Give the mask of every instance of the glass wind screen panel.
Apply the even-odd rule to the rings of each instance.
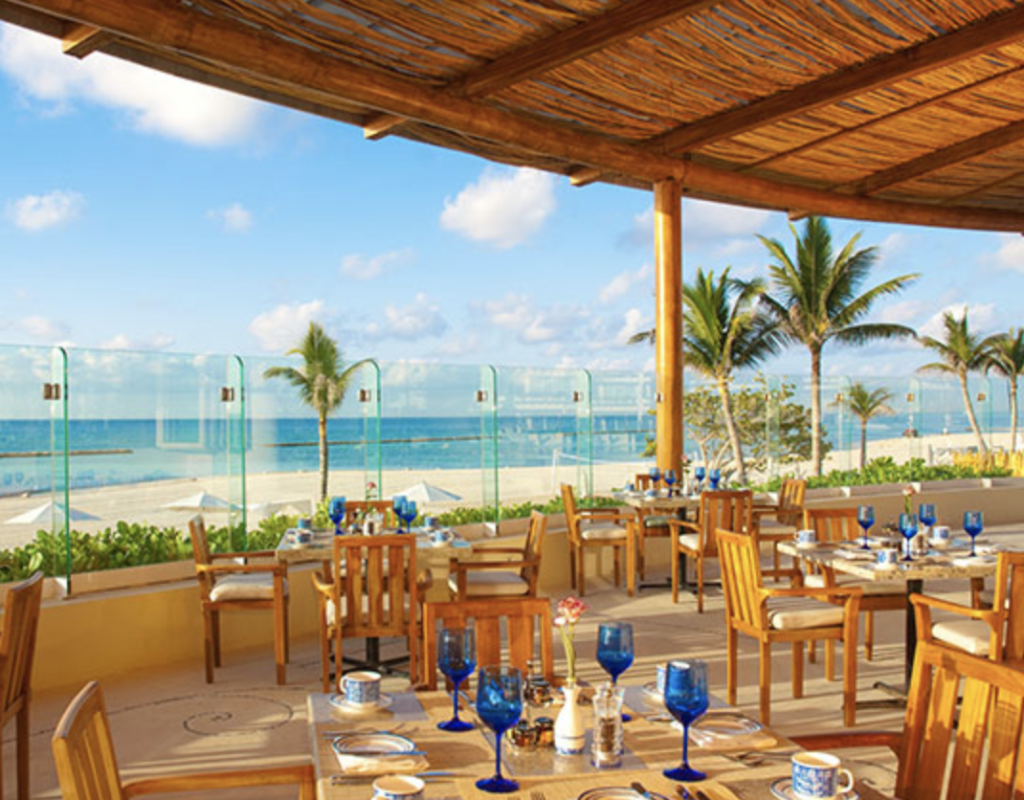
[[[480,417],[480,471],[482,490],[482,505],[488,509],[488,522],[495,524],[500,523],[501,490],[499,476],[499,433],[497,409],[498,388],[497,381],[497,372],[493,366],[485,365],[480,368],[478,389],[476,399]]]
[[[649,467],[643,457],[648,441],[656,439],[656,423],[654,415],[654,377],[652,373],[606,371],[594,371],[591,376],[592,395],[591,414],[593,425],[591,440],[593,482],[595,494],[605,494],[634,480],[635,475]]]
[[[577,472],[575,483],[578,493],[584,496],[594,496],[593,449],[593,434],[594,424],[592,412],[592,376],[588,370],[578,370],[576,374],[576,388],[573,393],[573,402],[576,412],[577,452]]]
[[[225,358],[225,374],[221,394],[221,406],[226,430],[227,490],[226,498],[229,502],[228,518],[233,530],[234,549],[257,549],[248,547],[247,525],[248,513],[246,491],[246,450],[245,385],[244,362],[238,357]]]
[[[371,360],[359,371],[358,380],[353,383],[358,386],[358,394],[363,420],[363,471],[364,499],[369,500],[380,499],[383,470],[382,460],[381,389],[381,371],[377,362]]]
[[[782,381],[776,376],[766,376],[761,388],[764,405],[764,446],[759,461],[751,466],[761,474],[765,480],[770,480],[778,476],[780,459],[780,431],[781,427],[780,408],[781,387]]]
[[[822,409],[824,440],[828,442],[830,448],[823,465],[824,472],[835,470],[848,470],[856,463],[853,457],[853,428],[851,422],[853,416],[850,406],[850,382],[847,378],[827,377],[822,378]]]

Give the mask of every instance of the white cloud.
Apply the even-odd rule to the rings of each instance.
[[[379,277],[389,266],[399,264],[411,258],[412,252],[407,249],[388,252],[367,257],[360,254],[351,254],[343,257],[340,268],[343,275],[352,279],[366,281]]]
[[[726,256],[743,251],[759,244],[752,238],[767,224],[772,214],[768,211],[706,201],[685,199],[682,206],[682,234],[684,245],[713,242],[718,246],[719,255]],[[654,247],[654,212],[652,206],[642,212],[634,216],[630,228],[620,236],[620,242],[625,245],[648,248]],[[735,239],[740,242],[725,241]]]
[[[307,332],[310,322],[323,313],[324,305],[323,300],[314,300],[307,303],[295,305],[282,304],[254,318],[248,327],[249,332],[259,341],[261,347],[267,351],[284,351],[295,346]]]
[[[918,334],[942,340],[944,335],[943,317],[946,312],[951,312],[959,318],[967,308],[969,330],[973,333],[984,335],[991,332],[996,326],[998,317],[995,305],[990,303],[984,304],[968,304],[960,303],[949,305],[937,312],[918,328]]]
[[[77,192],[64,190],[55,190],[43,195],[27,195],[9,204],[7,212],[15,225],[24,230],[34,232],[64,224],[78,217],[84,205],[84,197]]]
[[[438,354],[447,357],[459,357],[474,354],[480,350],[481,344],[479,336],[473,333],[468,333],[447,340],[441,343],[437,349]]]
[[[40,315],[33,315],[19,319],[16,326],[33,339],[50,344],[56,344],[64,342],[68,336],[68,330],[65,324]]]
[[[635,285],[639,283],[649,284],[653,271],[650,264],[646,264],[634,271],[623,271],[617,275],[599,291],[598,297],[601,302],[607,304],[624,295]]]
[[[1002,243],[999,249],[994,255],[995,264],[1001,269],[1019,272],[1024,272],[1024,236],[1016,234],[1003,234],[999,237]]]
[[[231,233],[245,233],[253,226],[253,214],[237,202],[223,208],[209,210],[206,214],[207,218],[218,222],[224,231]]]
[[[448,326],[441,312],[439,304],[424,293],[418,293],[411,304],[401,308],[391,304],[387,305],[384,310],[385,323],[371,322],[366,329],[366,335],[375,339],[391,338],[412,340],[430,336],[438,336],[445,332]]]
[[[526,344],[542,344],[568,339],[585,324],[588,314],[585,309],[577,306],[556,306],[540,309],[534,307],[531,299],[524,295],[510,293],[501,299],[485,301],[475,306],[482,309],[488,321],[492,326],[515,332],[518,340]]]
[[[624,316],[623,323],[615,337],[616,344],[623,345],[629,344],[629,339],[638,332],[649,330],[652,326],[651,320],[639,308],[630,308]]]
[[[442,227],[472,240],[488,243],[500,248],[508,248],[522,243],[539,230],[556,208],[554,192],[554,177],[547,173],[530,169],[502,170],[487,168],[476,183],[467,186],[453,199],[446,199],[440,220]]]
[[[934,300],[927,301],[911,299],[891,303],[880,309],[879,318],[881,322],[908,325],[912,324],[913,320],[917,319],[934,307]]]
[[[157,334],[151,337],[141,339],[130,337],[126,334],[120,333],[99,345],[99,349],[119,350],[142,351],[146,352],[164,350],[173,345],[175,340],[173,336],[166,334]]]
[[[131,128],[202,146],[218,146],[245,140],[255,128],[260,108],[255,101],[228,92],[181,79],[98,53],[80,61],[61,54],[59,40],[9,25],[0,28],[0,69],[10,76],[23,94],[48,104],[49,113],[63,113],[79,98],[123,112]]]

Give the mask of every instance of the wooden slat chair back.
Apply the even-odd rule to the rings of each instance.
[[[802,522],[802,517],[804,512],[807,483],[805,479],[786,479],[780,489],[778,507],[776,518],[779,523],[798,527]]]
[[[638,508],[636,512],[637,522],[637,559],[640,575],[642,580],[646,578],[646,538],[651,537],[662,537],[671,536],[672,532],[667,521],[667,515],[658,511],[642,508]],[[634,482],[636,489],[640,491],[668,488],[662,474],[658,481],[653,481],[649,473],[637,473]]]
[[[51,743],[62,796],[66,800],[122,800],[139,795],[161,792],[170,793],[202,790],[213,792],[234,787],[262,787],[290,784],[298,786],[300,800],[314,800],[316,792],[313,768],[309,765],[191,774],[179,774],[167,777],[146,778],[127,783],[122,782],[102,692],[98,683],[90,682],[74,699],[65,711],[53,735]]]
[[[759,642],[759,661],[760,717],[763,724],[770,725],[771,645],[778,642],[791,644],[792,693],[796,699],[803,696],[804,643],[817,640],[843,642],[843,705],[844,725],[855,725],[857,624],[861,592],[859,588],[836,587],[827,589],[812,589],[801,586],[802,575],[798,569],[780,571],[792,581],[791,588],[765,588],[757,541],[752,535],[719,529],[717,533],[726,607],[727,643],[727,687],[728,703],[735,705],[737,697],[738,671],[738,633],[744,633]],[[834,655],[830,649],[826,662],[826,678],[834,680]],[[838,608],[829,601],[840,597],[845,604]]]
[[[0,690],[2,701],[0,708],[0,730],[12,719],[16,721],[17,774],[18,800],[28,800],[29,796],[31,679],[35,653],[43,584],[43,574],[37,571],[32,577],[10,587],[7,593],[0,642]],[[0,780],[0,794],[2,794],[2,780]]]
[[[654,481],[649,473],[637,473],[634,480],[635,488],[639,491],[646,491],[650,489],[658,490],[668,487],[664,480],[663,476],[659,476],[658,480]]]
[[[576,502],[574,490],[570,484],[561,484],[561,492],[565,513],[569,547],[571,584],[581,598],[585,593],[584,561],[587,550],[598,548],[612,548],[614,559],[614,581],[617,586],[620,582],[622,569],[622,553],[626,552],[627,562],[631,560],[632,553],[630,543],[636,519],[632,512],[624,512],[614,508],[581,508]],[[631,578],[626,584],[632,585]]]
[[[528,662],[536,662],[539,654],[542,676],[554,685],[555,679],[553,661],[553,631],[550,599],[544,597],[459,601],[429,602],[424,605],[423,635],[424,645],[424,668],[423,683],[427,689],[435,689],[437,685],[437,631],[444,627],[461,628],[472,625],[475,631],[477,666],[503,664],[503,653],[508,654],[504,664],[520,668],[526,674]],[[502,637],[503,626],[508,635]]]
[[[856,539],[862,533],[857,521],[858,507],[843,507],[841,508],[828,508],[806,509],[803,514],[805,527],[816,531],[818,541],[832,543]]]
[[[680,576],[680,566],[683,556],[689,556],[694,560],[697,577],[697,598],[698,612],[703,612],[705,559],[718,559],[718,546],[716,534],[717,529],[733,530],[748,533],[752,532],[752,492],[748,490],[736,491],[706,491],[701,494],[698,520],[694,522],[679,520],[668,520],[674,532],[672,551],[672,601],[678,603]]]
[[[754,517],[757,524],[761,541],[771,543],[773,555],[773,569],[778,570],[780,566],[778,543],[789,539],[803,525],[806,490],[806,479],[785,479],[779,491],[778,502],[771,504],[757,504],[754,508]]]
[[[448,587],[451,600],[481,599],[489,597],[536,596],[547,526],[547,516],[538,511],[532,511],[527,535],[522,549],[501,547],[483,548],[473,554],[472,558],[450,558]]]

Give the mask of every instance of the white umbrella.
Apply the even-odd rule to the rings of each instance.
[[[229,509],[229,503],[226,501],[205,491],[202,491],[195,494],[167,503],[163,507],[169,509],[176,510],[199,511],[224,511]]]
[[[54,504],[51,500],[41,505],[7,520],[5,524],[34,524],[54,518],[64,520],[64,504]],[[69,516],[72,521],[78,521],[97,520],[99,517],[84,511],[71,507]]]
[[[420,482],[402,491],[394,493],[394,496],[403,496],[410,500],[420,503],[453,502],[461,500],[461,497],[449,491],[426,482]]]
[[[289,511],[299,514],[311,514],[311,502],[307,499],[296,499],[292,500],[270,501],[251,503],[246,506],[248,511],[254,518],[265,518]]]

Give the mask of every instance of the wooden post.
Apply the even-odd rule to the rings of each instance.
[[[682,402],[683,395],[682,340],[682,244],[680,183],[674,179],[656,182],[654,189],[655,258],[656,408],[657,462],[660,469],[680,469],[683,453]]]

